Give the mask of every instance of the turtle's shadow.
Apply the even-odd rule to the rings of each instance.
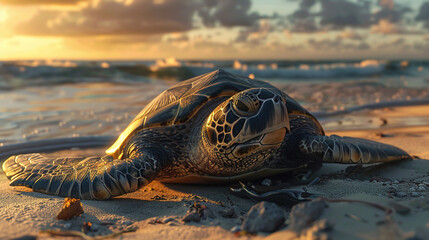
[[[344,179],[346,178],[362,180],[370,180],[376,178],[387,181],[392,180],[410,181],[418,178],[429,177],[428,171],[429,169],[429,159],[414,159],[410,160],[406,160],[382,163],[366,165],[364,164],[338,164],[334,163],[324,164],[322,168],[315,174],[320,177],[326,176],[338,179]]]
[[[185,214],[187,210],[180,201],[154,201],[128,197],[122,197],[114,198],[107,200],[81,200],[85,212],[85,216],[89,221],[108,219],[113,219],[117,218],[120,219],[125,218],[134,221],[141,221],[153,217],[177,215],[181,215]],[[61,201],[58,204],[58,211],[60,210],[64,197],[53,196],[35,192],[27,192],[21,191],[21,194],[32,197],[49,200],[56,199]]]

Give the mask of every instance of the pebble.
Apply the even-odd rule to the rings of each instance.
[[[161,223],[165,224],[170,222],[175,221],[175,219],[171,217],[166,217],[162,219],[161,222]]]
[[[237,218],[237,215],[234,209],[232,208],[228,208],[230,209],[226,209],[219,212],[222,217],[227,218]]]
[[[172,221],[167,223],[166,224],[166,225],[171,226],[177,226],[177,223]]]
[[[261,183],[261,185],[266,186],[272,186],[272,181],[269,179],[268,178],[264,179]]]
[[[411,192],[410,196],[413,197],[418,197],[421,195],[417,192]]]
[[[312,225],[315,221],[319,219],[327,205],[325,201],[317,199],[309,202],[300,203],[292,207],[289,217],[290,224],[289,228],[294,231],[299,232],[308,227]]]
[[[412,187],[408,190],[411,192],[415,192],[417,190],[413,187]]]
[[[284,224],[285,218],[283,209],[276,204],[271,202],[261,201],[263,202],[258,203],[251,207],[249,211],[245,214],[243,222],[241,226],[243,230],[250,233],[265,232],[273,232],[279,228],[280,226]]]
[[[403,192],[398,192],[394,193],[394,196],[399,197],[406,197],[407,195],[407,193]]]
[[[424,185],[420,184],[419,185],[419,186],[417,190],[421,192],[426,191],[426,187]]]
[[[195,222],[199,222],[201,218],[199,213],[195,212],[188,212],[182,219],[182,221],[187,222],[191,222],[191,221]]]
[[[72,224],[70,223],[65,223],[64,226],[64,228],[69,229],[71,228]]]
[[[393,183],[395,184],[399,184],[399,181],[398,180],[394,180]]]
[[[84,211],[82,205],[80,201],[80,199],[70,198],[65,198],[64,201],[63,205],[59,213],[57,214],[56,219],[59,220],[68,220],[81,215]]]

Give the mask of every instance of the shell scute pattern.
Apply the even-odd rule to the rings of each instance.
[[[147,105],[133,120],[123,132],[118,139],[106,152],[111,155],[118,156],[121,148],[126,140],[139,129],[162,126],[160,127],[164,127],[187,122],[209,101],[214,99],[223,97],[226,98],[244,90],[254,87],[263,87],[274,88],[271,85],[263,81],[253,80],[251,81],[247,78],[233,75],[222,70],[218,70],[185,81],[173,88],[166,90]]]

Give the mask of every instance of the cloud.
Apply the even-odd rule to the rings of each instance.
[[[218,24],[226,27],[241,26],[253,26],[262,16],[255,12],[250,12],[251,4],[250,0],[207,0],[201,6],[198,12],[199,15],[202,19],[204,25],[207,26],[212,27]]]
[[[334,30],[343,29],[346,27],[367,27],[370,23],[370,6],[368,2],[364,1],[358,3],[342,0],[321,0],[321,10],[319,14],[320,18],[320,24],[324,26]]]
[[[268,34],[274,30],[273,26],[272,26],[268,20],[264,19],[259,21],[259,24],[243,29],[239,31],[238,35],[235,40],[235,42],[245,42],[249,40],[253,41],[254,43],[258,42],[267,38]]]
[[[189,36],[186,34],[182,33],[179,33],[175,34],[168,34],[167,38],[164,40],[167,42],[186,42],[190,40]]]
[[[429,29],[429,1],[422,4],[419,10],[419,12],[415,19],[416,21],[420,21],[424,23],[424,27]]]
[[[371,10],[369,3],[365,1],[353,2],[346,0],[306,0],[300,2],[298,9],[292,13],[289,17],[291,24],[290,31],[295,32],[308,33],[312,32],[330,30],[341,30],[347,27],[366,27],[370,25]],[[315,11],[314,9],[320,9],[319,11]]]
[[[344,42],[341,38],[329,39],[328,38],[324,39],[319,39],[311,38],[307,40],[308,47],[309,46],[314,49],[319,50],[330,50],[341,51],[362,50],[367,50],[371,48],[371,46],[367,43],[363,41],[360,42],[356,44],[357,43],[348,43]]]
[[[27,35],[81,36],[100,35],[142,35],[159,34],[171,32],[178,32],[190,30],[193,26],[192,18],[195,7],[188,1],[182,1],[166,0],[160,3],[148,0],[135,1],[128,5],[114,1],[103,1],[95,6],[89,6],[79,11],[74,11],[64,12],[56,10],[40,10],[33,18],[17,27],[17,33]]]
[[[199,0],[187,1],[165,0],[160,1],[146,0],[135,0],[131,2],[107,1],[101,1],[97,4],[93,4],[85,7],[79,11],[39,10],[33,18],[21,24],[16,27],[16,33],[23,35],[48,36],[66,36],[70,37],[91,36],[122,35],[143,35],[162,34],[174,32],[185,32],[197,27],[194,20],[197,13],[201,18],[204,25],[209,26],[219,25],[227,27],[238,26],[252,26],[260,20],[260,15],[250,11],[251,4],[250,0],[228,1],[229,0],[215,1],[205,1]]]
[[[311,38],[307,40],[307,44],[312,47],[316,49],[328,49],[337,48],[341,43],[342,42],[337,39],[322,39],[318,40],[318,39]]]
[[[380,19],[379,22],[371,27],[371,31],[372,33],[387,34],[396,34],[401,33],[404,31],[398,25],[393,23],[388,20],[384,19]]]
[[[376,48],[381,50],[388,49],[397,51],[400,50],[409,49],[413,47],[413,46],[409,44],[409,43],[405,38],[401,37],[395,37],[397,38],[387,39],[380,43],[376,44]]]
[[[77,4],[81,2],[88,2],[91,0],[0,0],[0,6],[1,4],[8,5],[73,5]]]
[[[319,31],[319,27],[317,25],[315,20],[310,18],[306,19],[301,19],[293,22],[291,30],[291,32],[302,33],[309,33]]]
[[[424,34],[424,31],[414,28],[416,27],[408,26],[406,25],[401,22],[395,23],[393,23],[386,19],[380,19],[378,23],[371,26],[371,33],[382,34],[386,35],[393,34],[400,34],[417,35]]]
[[[349,30],[344,30],[346,31],[342,31],[338,36],[339,38],[344,39],[358,40],[362,40],[366,37],[361,34],[360,34],[355,31]]]
[[[304,19],[310,17],[311,13],[310,14],[310,9],[315,5],[316,1],[317,0],[302,0],[299,5],[299,9],[295,11],[292,15],[293,18],[298,19]]]
[[[382,8],[381,9],[374,13],[373,16],[373,21],[377,23],[381,20],[387,20],[392,23],[396,23],[401,21],[406,13],[412,12],[412,9],[408,7],[397,4],[394,3],[393,0],[380,0],[378,5]]]
[[[308,33],[322,31],[333,31],[342,30],[348,28],[352,28],[371,29],[372,32],[387,34],[394,33],[401,33],[410,32],[407,30],[410,19],[407,19],[407,14],[414,12],[410,7],[404,6],[400,4],[395,4],[394,0],[378,0],[378,8],[373,9],[374,5],[369,1],[332,0],[306,0],[299,3],[298,9],[291,14],[288,18],[291,24],[287,27],[293,32],[301,32]],[[426,6],[422,6],[417,20],[426,22],[429,29],[429,14],[423,14],[429,12],[429,1]],[[404,21],[408,21],[406,25]]]
[[[394,5],[394,1],[392,0],[379,0],[378,3],[378,5],[383,7],[386,8],[393,9],[395,4]]]

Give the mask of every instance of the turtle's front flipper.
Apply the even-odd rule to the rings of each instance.
[[[149,151],[142,151],[138,158],[126,159],[115,159],[110,156],[81,158],[46,158],[38,154],[29,154],[14,156],[7,159],[3,165],[3,169],[7,176],[11,181],[10,185],[15,186],[25,186],[31,188],[35,191],[47,194],[67,197],[71,197],[83,199],[95,199],[99,200],[106,199],[134,191],[146,185],[154,179],[161,168],[165,166],[165,157]]]
[[[301,154],[308,158],[325,162],[340,163],[373,163],[393,161],[398,160],[409,159],[413,158],[408,153],[401,149],[390,145],[364,139],[348,137],[342,137],[335,135],[328,136],[312,135],[300,135],[303,137],[296,140],[296,142]]]

